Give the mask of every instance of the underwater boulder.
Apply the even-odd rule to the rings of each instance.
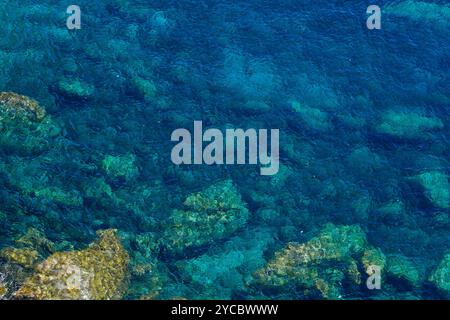
[[[247,221],[249,213],[237,189],[230,179],[214,184],[201,192],[195,193],[187,197],[184,203],[185,208],[182,210],[174,210],[166,223],[164,227],[165,232],[162,240],[166,248],[171,251],[178,252],[190,247],[196,247],[210,243],[216,240],[222,239],[232,234],[244,225]]]
[[[403,220],[406,214],[406,210],[405,205],[402,200],[398,199],[393,199],[385,203],[382,203],[379,207],[374,210],[374,212],[378,218],[387,224],[393,224],[397,223]]]
[[[83,199],[77,190],[66,191],[54,186],[38,188],[34,190],[30,190],[30,193],[34,194],[38,198],[43,199],[67,206],[74,207],[81,207],[83,204]]]
[[[79,251],[57,252],[35,267],[35,273],[27,279],[15,294],[15,298],[22,299],[55,300],[95,300],[118,299],[122,297],[125,291],[128,272],[129,257],[120,241],[116,230],[110,229],[98,232],[99,239],[92,243],[88,248]]]
[[[418,182],[424,188],[427,199],[437,207],[445,209],[450,209],[450,186],[447,175],[443,173],[436,171],[431,171],[429,172],[425,172],[417,176],[413,177],[413,180]]]
[[[442,129],[444,126],[443,122],[438,118],[430,117],[414,112],[390,110],[382,114],[379,121],[375,125],[375,131],[380,134],[384,134],[402,139],[421,139],[426,138],[429,133],[436,130]]]
[[[431,275],[429,279],[435,286],[437,288],[442,291],[449,297],[450,297],[450,254],[446,254],[443,259]]]
[[[254,275],[257,284],[267,288],[290,288],[294,285],[303,288],[305,295],[319,297],[327,299],[340,299],[342,295],[342,287],[341,283],[345,278],[355,285],[360,285],[362,281],[362,276],[359,270],[365,267],[370,263],[384,263],[381,250],[375,249],[368,245],[365,234],[359,225],[337,226],[329,223],[317,236],[305,243],[290,243],[283,249],[275,253],[275,257],[264,267],[257,271]]]
[[[132,81],[133,88],[139,96],[141,96],[147,102],[151,102],[155,97],[157,93],[157,89],[153,81],[149,80],[143,78],[138,76],[133,76]]]
[[[4,120],[4,118],[19,118],[23,120],[34,121],[40,121],[44,119],[46,115],[45,109],[38,104],[38,102],[28,97],[11,92],[0,92],[0,119]]]
[[[332,125],[328,117],[328,113],[316,108],[313,108],[301,103],[297,102],[292,102],[292,108],[306,124],[310,128],[320,131],[326,131],[331,129]]]
[[[372,272],[369,272],[371,266],[376,266],[380,268],[380,272],[384,270],[386,266],[386,258],[381,249],[372,247],[367,247],[364,251],[361,257],[361,261],[363,268],[369,276]]]
[[[36,101],[28,97],[11,92],[0,92],[0,146],[5,150],[25,154],[40,152],[51,145],[50,139],[60,134],[61,128],[46,113],[45,109]]]
[[[418,270],[411,260],[404,256],[399,254],[394,255],[389,255],[387,258],[387,276],[392,279],[403,282],[409,286],[414,288],[419,287],[421,283],[421,279],[420,274]]]
[[[376,153],[371,150],[367,146],[363,146],[355,149],[346,157],[346,162],[349,168],[353,171],[355,171],[355,174],[369,176],[382,169],[383,167],[383,159]]]
[[[28,275],[28,273],[24,268],[17,264],[13,263],[6,262],[0,259],[0,300],[6,300],[11,299],[12,294],[17,290],[21,283],[25,280]]]
[[[134,276],[141,277],[147,274],[156,274],[156,267],[158,263],[157,256],[159,243],[154,234],[147,232],[137,235],[129,235],[131,245],[134,249],[130,254],[130,271]]]
[[[139,172],[139,170],[136,164],[136,156],[133,154],[128,154],[124,155],[116,156],[109,155],[105,156],[102,162],[102,167],[105,172],[109,177],[116,178],[122,177],[126,180],[129,180],[137,176]]]
[[[32,268],[39,258],[39,253],[35,250],[31,248],[14,248],[8,247],[0,250],[0,258],[1,258],[11,263],[17,264],[24,268]]]
[[[37,229],[33,228],[28,228],[26,232],[22,235],[19,238],[15,239],[15,244],[20,247],[27,248],[31,248],[39,252],[43,253],[52,253],[58,250],[58,246],[54,243],[47,239],[43,232]]]
[[[169,279],[167,267],[165,265],[162,261],[158,260],[159,246],[159,242],[157,236],[153,233],[148,232],[140,234],[126,233],[122,232],[120,237],[129,239],[129,246],[134,249],[129,251],[130,261],[129,266],[131,277],[130,285],[127,292],[127,297],[136,298],[142,298],[154,300],[160,297],[161,292],[165,287]]]
[[[84,98],[88,98],[94,94],[95,88],[91,85],[80,80],[76,79],[72,80],[73,79],[63,79],[58,82],[57,88],[59,93],[69,98],[77,98],[81,99]]]

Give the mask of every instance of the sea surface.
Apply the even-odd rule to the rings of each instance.
[[[256,1],[197,0],[161,1],[128,0],[72,1],[81,8],[81,29],[69,30],[66,25],[68,1],[0,0],[0,92],[14,92],[36,100],[59,130],[27,134],[18,139],[0,127],[0,248],[17,247],[17,240],[32,227],[61,251],[83,250],[97,238],[97,230],[116,229],[131,259],[124,298],[251,299],[447,299],[450,295],[450,256],[446,266],[443,258],[450,253],[450,165],[450,7],[447,1],[376,1],[381,10],[381,30],[369,30],[366,25],[368,1],[304,0]],[[261,176],[259,165],[173,165],[171,133],[181,127],[193,132],[194,121],[202,121],[204,128],[280,129],[280,170],[275,176]],[[338,240],[310,265],[300,261],[302,249],[273,270],[267,266],[291,245],[298,247],[326,233],[327,227],[338,231],[347,226],[358,229],[366,241],[361,251],[343,248],[351,239]],[[381,289],[369,290],[366,285],[367,274],[364,252],[377,252],[382,269]],[[220,202],[216,207],[186,208],[190,196],[211,194]],[[351,282],[345,270],[355,262],[360,281]],[[319,274],[323,282],[301,280],[303,270]],[[285,280],[275,284],[268,280],[274,274]],[[39,251],[40,261],[52,253]],[[207,220],[219,212],[223,217]]]

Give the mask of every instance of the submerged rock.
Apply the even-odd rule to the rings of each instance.
[[[306,105],[301,104],[298,102],[292,102],[292,108],[308,126],[312,128],[320,131],[324,131],[329,130],[332,126],[327,113],[319,109],[310,107]]]
[[[425,191],[425,195],[435,206],[446,209],[450,208],[450,186],[447,175],[443,173],[436,171],[432,171],[430,172],[426,172],[412,178],[417,181],[421,184]]]
[[[393,199],[383,204],[378,208],[375,211],[376,215],[381,218],[382,218],[385,223],[396,223],[399,221],[404,217],[406,213],[405,204],[399,199]]]
[[[87,248],[79,251],[57,252],[35,267],[35,273],[27,279],[15,294],[15,298],[24,299],[55,300],[81,299],[89,300],[117,299],[123,297],[128,271],[129,256],[122,245],[115,230],[98,231],[99,238]]]
[[[42,232],[33,228],[29,228],[26,233],[14,240],[14,247],[5,247],[0,252],[0,258],[10,264],[19,266],[22,268],[26,269],[27,272],[35,266],[38,262],[43,260],[45,256],[54,251],[55,247],[55,244],[46,238]]]
[[[11,92],[0,92],[0,120],[3,120],[5,117],[10,118],[19,118],[23,120],[36,121],[40,121],[44,119],[46,115],[45,109],[40,106],[38,102],[25,96],[21,95]]]
[[[426,133],[435,130],[442,129],[444,126],[442,121],[438,118],[429,117],[413,112],[403,112],[391,110],[383,114],[379,122],[375,126],[375,131],[381,134],[385,134],[401,138],[409,139],[416,138],[424,138]]]
[[[183,280],[187,283],[192,284],[200,294],[195,298],[203,298],[214,297],[217,299],[233,299],[233,293],[245,290],[247,282],[251,280],[251,273],[264,266],[265,262],[264,255],[264,251],[275,242],[274,235],[270,229],[259,229],[255,230],[250,230],[241,235],[231,238],[218,251],[216,248],[205,254],[188,260],[179,260],[176,265],[179,270]]]
[[[61,129],[46,113],[45,109],[34,100],[22,95],[11,92],[0,92],[0,145],[3,149],[14,152],[25,153],[33,153],[41,151],[50,145],[49,139],[60,134]]]
[[[71,98],[85,98],[89,97],[93,95],[95,90],[93,86],[84,82],[80,80],[61,79],[58,83],[58,90],[63,94]]]
[[[35,196],[44,199],[50,200],[56,203],[62,204],[68,206],[83,206],[83,200],[80,194],[76,190],[66,191],[61,189],[57,187],[51,187],[39,188],[35,190],[31,191]]]
[[[341,282],[347,278],[352,284],[359,285],[363,281],[359,270],[373,264],[383,264],[380,268],[384,267],[384,256],[379,249],[375,249],[368,245],[365,234],[358,225],[344,226],[336,226],[329,223],[318,235],[305,243],[290,243],[283,249],[275,253],[275,257],[263,268],[255,273],[256,282],[264,287],[277,288],[296,286],[303,288],[305,294],[310,295],[318,294],[322,297],[328,299],[339,299],[342,295]]]
[[[412,287],[419,287],[421,280],[420,273],[412,262],[406,257],[402,255],[391,255],[387,257],[387,276],[398,281],[402,281]]]
[[[439,289],[443,291],[445,293],[450,297],[450,254],[446,254],[441,262],[431,275],[429,280]]]
[[[11,299],[13,293],[17,290],[21,283],[25,280],[28,275],[28,271],[19,265],[14,263],[5,262],[0,259],[0,300],[6,300]]]
[[[29,228],[26,233],[21,236],[15,240],[15,244],[20,247],[26,248],[30,248],[42,253],[43,254],[53,253],[53,252],[57,251],[58,245],[47,239],[43,232],[37,229],[33,228]]]
[[[153,81],[142,78],[138,76],[134,76],[132,79],[132,83],[134,88],[140,96],[141,96],[148,102],[153,100],[157,93],[157,90],[155,85]]]
[[[249,213],[236,188],[230,179],[215,184],[200,192],[190,195],[184,202],[185,210],[174,210],[164,228],[165,232],[163,242],[168,249],[175,251],[181,251],[186,248],[204,245],[215,240],[221,239],[230,235],[246,223]]]
[[[32,268],[39,258],[39,253],[35,250],[31,248],[13,248],[9,247],[1,250],[0,253],[0,257],[11,263],[17,264],[25,268]]]
[[[102,167],[108,176],[115,178],[122,177],[128,180],[138,175],[139,170],[136,164],[136,156],[132,154],[125,154],[127,155],[116,156],[108,155],[103,159],[102,163]]]
[[[367,272],[368,269],[369,271],[370,266],[378,266],[382,272],[386,265],[386,258],[382,251],[378,248],[376,248],[370,247],[365,249],[361,258],[361,261],[364,268],[364,269],[369,275],[372,273]]]
[[[423,21],[435,23],[443,27],[447,27],[449,23],[450,19],[450,6],[447,4],[441,4],[422,1],[407,0],[402,2],[390,4],[390,5],[386,7],[386,13],[391,15],[408,18],[413,20],[422,22]]]

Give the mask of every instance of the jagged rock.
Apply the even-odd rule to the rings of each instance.
[[[11,92],[0,92],[0,119],[3,119],[5,117],[11,117],[23,119],[39,121],[43,120],[46,115],[45,109],[40,106],[38,102],[25,96],[21,95]]]
[[[54,122],[52,118],[46,115],[45,109],[39,105],[36,101],[25,96],[10,92],[0,92],[0,146],[5,150],[22,153],[34,153],[39,152],[51,145],[51,138],[55,137],[60,134],[61,130],[58,124]]]
[[[98,231],[99,238],[87,248],[79,251],[57,252],[35,267],[35,273],[27,279],[15,294],[15,298],[24,299],[55,300],[66,300],[73,299],[92,300],[115,299],[121,298],[124,292],[128,271],[129,256],[122,245],[115,230]]]
[[[39,254],[36,250],[29,248],[13,248],[9,247],[1,250],[0,253],[0,257],[8,261],[8,262],[17,264],[25,268],[32,268],[39,258]]]
[[[318,295],[327,299],[339,299],[342,295],[341,282],[346,278],[356,285],[362,284],[360,269],[375,263],[384,264],[384,256],[379,249],[375,249],[368,245],[365,234],[358,225],[344,226],[336,226],[329,223],[318,235],[305,243],[290,243],[283,249],[275,253],[275,257],[263,268],[255,272],[256,283],[268,288],[281,288],[295,286],[303,288],[306,295]]]
[[[215,240],[221,239],[230,235],[246,223],[249,213],[236,188],[230,179],[213,185],[201,192],[190,195],[184,202],[185,209],[173,211],[167,223],[164,227],[165,231],[163,242],[168,249],[178,252],[186,248],[204,245]]]

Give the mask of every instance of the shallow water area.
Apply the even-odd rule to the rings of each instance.
[[[67,29],[66,1],[0,0],[0,253],[0,298],[127,299],[448,299],[450,295],[450,186],[449,182],[450,56],[450,5],[445,1],[378,1],[382,14],[380,31],[367,29],[366,1],[209,1],[77,0],[81,13],[81,29]],[[177,140],[170,139],[175,129],[193,130],[194,121],[202,121],[203,133],[210,129],[225,133],[227,129],[279,130],[279,166],[274,175],[263,175],[261,161],[243,164],[228,163],[217,165],[195,164],[195,144],[200,139],[192,134],[192,163],[174,164],[171,155]],[[374,265],[380,268],[381,289],[370,290],[366,284]],[[62,290],[55,290],[55,279],[64,283]],[[265,145],[273,155],[275,142]],[[211,140],[200,142],[202,152]]]

